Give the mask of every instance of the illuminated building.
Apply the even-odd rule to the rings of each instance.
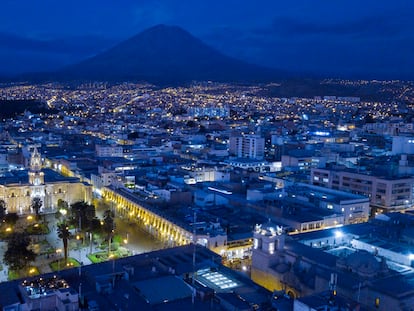
[[[255,159],[259,160],[264,158],[264,138],[259,135],[243,135],[239,136],[231,136],[229,143],[229,153],[234,155],[239,158],[246,158]]]
[[[398,210],[405,209],[412,206],[413,200],[413,196],[414,178],[408,176],[396,177],[377,176],[374,174],[367,174],[361,173],[355,170],[337,170],[331,169],[313,168],[311,171],[311,184],[326,187],[338,190],[347,191],[368,196],[370,199],[370,206],[385,210]]]
[[[341,228],[322,230],[290,236],[285,236],[282,229],[270,223],[263,225],[257,225],[254,232],[254,245],[252,253],[252,261],[251,276],[253,281],[272,291],[282,291],[295,298],[318,294],[334,288],[335,293],[347,299],[353,300],[369,310],[409,310],[409,306],[414,305],[414,271],[412,263],[414,256],[409,252],[412,247],[404,243],[391,242],[396,239],[395,234],[401,232],[401,228],[412,230],[413,220],[395,214],[384,223],[368,223],[349,225]],[[389,238],[378,239],[379,236],[384,236],[388,231]],[[377,238],[369,236],[373,232],[377,232]],[[395,224],[398,219],[400,223]]]
[[[64,200],[70,204],[79,201],[83,201],[90,202],[91,198],[91,186],[80,182],[78,178],[69,177],[65,177],[49,169],[43,169],[41,155],[35,147],[30,157],[30,167],[29,171],[23,170],[17,170],[8,172],[5,177],[0,177],[0,198],[6,202],[7,212],[12,213],[24,214],[33,212],[31,209],[32,200],[39,197],[43,204],[40,211],[44,211],[45,209],[52,210],[57,207],[59,200]]]

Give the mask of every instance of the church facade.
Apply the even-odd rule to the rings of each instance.
[[[0,200],[5,200],[8,213],[28,214],[34,212],[31,207],[34,198],[39,198],[42,202],[41,212],[56,210],[59,201],[62,200],[70,204],[81,201],[90,203],[92,199],[92,186],[81,182],[78,178],[63,176],[53,170],[42,168],[42,160],[41,155],[35,147],[30,158],[29,170],[19,170],[8,172],[0,178]]]

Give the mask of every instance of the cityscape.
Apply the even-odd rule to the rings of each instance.
[[[58,48],[50,49],[47,36],[37,43],[26,41],[23,21],[19,25],[20,47],[35,64],[30,66],[19,60],[16,39],[7,36],[8,51],[22,67],[4,65],[0,75],[0,310],[258,310],[291,311],[313,310],[350,311],[379,310],[414,311],[414,78],[407,70],[403,53],[412,41],[401,46],[401,59],[387,61],[387,51],[376,51],[384,66],[380,68],[360,65],[354,75],[339,65],[325,71],[313,71],[310,65],[300,72],[286,59],[286,67],[275,67],[271,61],[253,62],[266,54],[237,55],[237,44],[227,51],[221,50],[235,40],[222,35],[221,48],[215,47],[213,37],[193,36],[203,33],[199,23],[148,4],[144,11],[159,12],[138,26],[140,30],[124,41],[109,36],[99,42],[91,36],[89,49],[84,45],[76,55],[68,53],[73,42],[60,43],[68,57],[60,61],[47,53],[63,53]],[[301,37],[311,32],[326,33],[328,47],[332,36],[350,35],[344,25],[357,24],[353,19],[340,24],[314,24],[306,31],[307,19],[293,31],[289,10],[295,6],[286,4],[285,31]],[[384,9],[378,5],[369,10],[361,9],[357,17],[369,19]],[[183,10],[202,16],[198,9],[213,15],[214,0],[209,8],[191,6]],[[254,26],[263,17],[252,7],[252,17],[247,24]],[[123,9],[113,7],[113,15],[132,11],[131,2]],[[114,26],[114,31],[126,36],[126,23]],[[364,34],[378,40],[377,28],[368,28]],[[355,57],[355,63],[364,63],[361,57],[368,52],[361,47],[361,55]],[[228,19],[229,25],[240,26],[236,16]],[[392,27],[410,27],[412,21],[406,21]],[[40,22],[35,31],[51,29]],[[405,1],[397,1],[400,10],[407,9]],[[64,34],[67,29],[57,23],[56,30]],[[72,8],[53,4],[49,10],[59,9]],[[106,15],[97,9],[97,20]],[[241,3],[240,11],[250,8]],[[316,3],[315,12],[323,11]],[[180,26],[166,26],[174,21]],[[332,13],[340,19],[342,13]],[[228,56],[232,50],[237,57]]]

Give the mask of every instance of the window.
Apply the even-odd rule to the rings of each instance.
[[[269,243],[269,253],[272,254],[274,253],[275,245],[275,244],[276,243],[273,242]]]

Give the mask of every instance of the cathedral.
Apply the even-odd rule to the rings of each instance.
[[[0,199],[6,202],[7,213],[12,213],[25,214],[34,213],[31,207],[34,198],[40,198],[42,205],[40,212],[52,212],[56,210],[59,200],[63,200],[70,204],[80,201],[90,202],[92,198],[92,190],[91,185],[83,183],[77,178],[73,177],[65,177],[50,169],[42,167],[42,157],[35,146],[31,154],[29,166],[29,170],[16,170],[7,172],[0,177]]]

